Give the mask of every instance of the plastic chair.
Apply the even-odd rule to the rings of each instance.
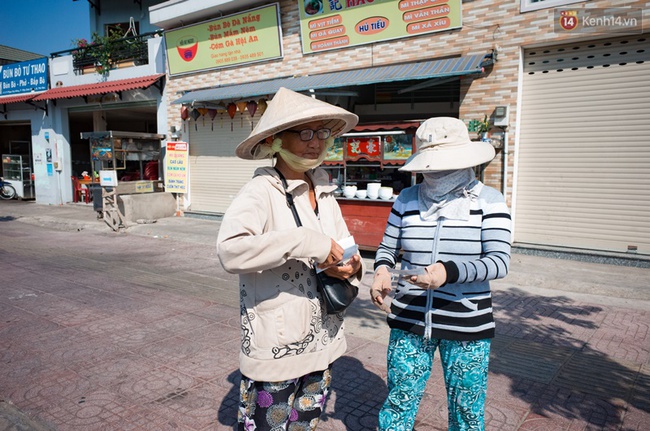
[[[145,165],[144,172],[144,179],[149,180],[158,180],[158,161],[150,161]]]
[[[73,192],[73,202],[85,201],[86,203],[90,203],[90,195],[88,187],[83,187],[76,176],[72,176]]]

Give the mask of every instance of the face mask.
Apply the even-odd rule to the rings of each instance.
[[[276,137],[271,145],[258,145],[255,152],[255,157],[264,158],[269,158],[276,154],[283,159],[292,170],[303,173],[311,169],[318,167],[324,160],[327,154],[327,150],[333,145],[334,139],[330,137],[326,140],[326,144],[322,152],[317,159],[308,159],[299,157],[282,147],[282,140]]]
[[[442,217],[459,220],[467,220],[469,216],[470,201],[471,197],[466,194],[467,188],[475,179],[473,168],[467,168],[462,170],[430,172],[423,173],[423,181],[420,185],[419,190],[419,208],[421,216],[424,220],[435,220]]]
[[[466,169],[443,171],[427,172],[423,173],[423,180],[421,188],[426,194],[431,201],[439,201],[445,198],[449,198],[448,194],[457,189],[461,189],[467,185],[474,178],[474,174],[471,168]]]

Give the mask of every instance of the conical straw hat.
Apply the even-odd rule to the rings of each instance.
[[[325,123],[323,127],[331,128],[334,138],[352,129],[358,122],[358,116],[344,109],[285,88],[281,87],[270,102],[268,102],[268,107],[255,127],[247,138],[236,147],[236,155],[241,158],[251,160],[255,158],[255,148],[263,141],[279,132],[301,124],[321,120]]]

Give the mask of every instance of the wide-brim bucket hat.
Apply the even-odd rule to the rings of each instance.
[[[324,122],[323,127],[331,129],[333,138],[339,136],[355,127],[358,122],[358,116],[344,109],[319,100],[293,91],[281,86],[271,101],[268,102],[268,107],[248,137],[237,146],[236,153],[239,158],[252,160],[256,158],[256,147],[266,139],[282,131],[301,124],[320,120]]]
[[[405,163],[399,170],[413,172],[426,172],[454,170],[472,167],[491,161],[495,155],[494,147],[490,143],[481,141],[471,141],[467,128],[463,121],[450,117],[435,117],[427,120],[416,130],[416,139],[417,151]]]

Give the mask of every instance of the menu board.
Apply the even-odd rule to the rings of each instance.
[[[274,4],[190,26],[165,32],[165,39],[170,75],[174,75],[247,63],[262,61],[282,57],[282,46],[278,4]]]
[[[175,141],[177,142],[168,142],[165,160],[165,188],[166,192],[182,193],[186,193],[188,184],[188,167],[189,151],[187,142]]]
[[[454,29],[462,27],[462,0],[456,0],[298,0],[300,19],[300,27],[303,53],[311,53],[348,47]]]

